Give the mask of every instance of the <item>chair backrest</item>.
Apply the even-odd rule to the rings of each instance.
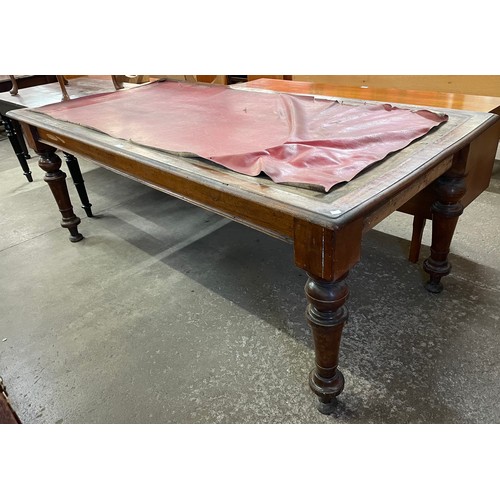
[[[66,87],[69,83],[64,75],[57,75],[56,77],[59,84],[61,88],[62,96],[62,100],[69,100],[70,97],[67,91]],[[12,85],[10,92],[10,94],[14,96],[19,93],[19,89],[16,77],[15,75],[9,75]],[[111,75],[111,78],[116,91],[124,88],[122,81],[120,81],[116,75]]]

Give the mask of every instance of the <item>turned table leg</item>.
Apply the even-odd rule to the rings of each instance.
[[[55,153],[55,148],[54,148],[37,143],[37,152],[40,156],[38,166],[46,172],[44,179],[49,186],[58,206],[62,216],[61,226],[68,229],[70,233],[70,242],[78,242],[84,238],[78,231],[77,226],[82,221],[74,214],[69,195],[66,183],[66,174],[60,170],[61,164],[61,159]]]
[[[312,331],[315,349],[315,367],[311,372],[309,381],[311,389],[319,397],[319,412],[326,414],[332,413],[335,407],[336,398],[342,391],[344,387],[344,378],[338,367],[339,350],[343,326],[349,316],[345,305],[348,295],[348,288],[345,280],[347,273],[337,281],[326,281],[310,274],[305,289],[308,305],[306,311],[306,317]]]
[[[80,198],[82,205],[82,207],[85,211],[88,217],[93,217],[93,214],[91,208],[92,205],[89,200],[85,186],[84,181],[77,158],[69,153],[64,152],[65,157],[68,168],[74,184]]]
[[[358,218],[341,227],[329,228],[313,224],[304,220],[296,220],[294,228],[294,254],[296,266],[307,272],[308,280],[305,286],[305,294],[307,299],[306,318],[312,331],[315,353],[315,366],[310,374],[309,386],[319,399],[319,411],[325,414],[334,413],[336,406],[336,399],[341,393],[344,387],[344,378],[338,367],[340,345],[343,327],[348,317],[348,312],[345,304],[349,294],[346,279],[350,270],[360,260],[363,229],[363,218]]]
[[[427,290],[433,293],[438,293],[442,291],[443,287],[440,279],[450,273],[451,265],[448,261],[448,256],[452,239],[459,217],[463,212],[463,207],[460,201],[466,191],[465,177],[461,174],[446,173],[435,182],[435,188],[438,198],[432,205],[432,235],[431,254],[429,258],[424,261],[424,270],[430,275],[430,279],[425,286]]]
[[[27,162],[26,157],[21,145],[13,123],[11,119],[6,116],[2,115],[1,118],[5,128],[8,138],[20,164],[24,174],[29,182],[33,181],[32,173]]]

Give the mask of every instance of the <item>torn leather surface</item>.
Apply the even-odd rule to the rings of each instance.
[[[36,109],[55,118],[95,129],[114,137],[170,152],[194,155],[211,160],[223,166],[246,175],[256,176],[263,172],[276,182],[308,186],[319,186],[327,192],[337,183],[350,180],[365,168],[406,146],[447,120],[447,116],[426,110],[403,109],[386,104],[371,103],[355,105],[309,96],[243,91],[221,86],[209,86],[177,82],[156,82],[149,85],[117,92],[85,97]]]

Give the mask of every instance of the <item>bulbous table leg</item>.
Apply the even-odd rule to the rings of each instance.
[[[40,154],[39,164],[40,168],[46,172],[44,179],[48,184],[55,199],[62,216],[61,226],[68,229],[70,233],[70,242],[77,242],[83,239],[83,236],[78,232],[77,227],[81,220],[74,214],[69,195],[66,183],[66,174],[60,170],[61,164],[61,160],[55,153],[55,149],[47,147],[46,149],[36,151]]]
[[[424,261],[424,270],[430,275],[430,279],[425,286],[427,290],[433,293],[440,293],[443,288],[441,278],[449,274],[451,270],[451,265],[448,261],[448,256],[452,239],[459,217],[463,212],[463,207],[460,201],[466,191],[466,185],[464,175],[456,175],[446,174],[436,180],[435,189],[439,199],[432,204],[432,233],[431,254],[429,258]]]
[[[344,387],[344,378],[338,367],[339,350],[343,327],[348,317],[348,312],[345,305],[348,295],[348,288],[345,280],[347,273],[336,281],[326,281],[310,274],[305,287],[305,291],[308,302],[306,317],[312,331],[314,340],[316,365],[310,375],[309,383],[312,390],[319,398],[319,411],[325,414],[331,414],[335,408],[336,398],[342,391]]]

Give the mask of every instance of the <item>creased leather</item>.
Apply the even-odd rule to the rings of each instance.
[[[253,176],[265,173],[275,182],[309,186],[318,186],[327,191],[338,183],[350,180],[365,168],[406,146],[447,120],[448,116],[425,110],[404,109],[385,104],[368,103],[355,105],[311,97],[287,94],[242,91],[221,86],[208,86],[175,82],[158,82],[147,86],[112,93],[86,97],[38,108],[42,112],[56,118],[96,129],[115,137],[171,152],[196,155],[213,161],[235,171]]]

